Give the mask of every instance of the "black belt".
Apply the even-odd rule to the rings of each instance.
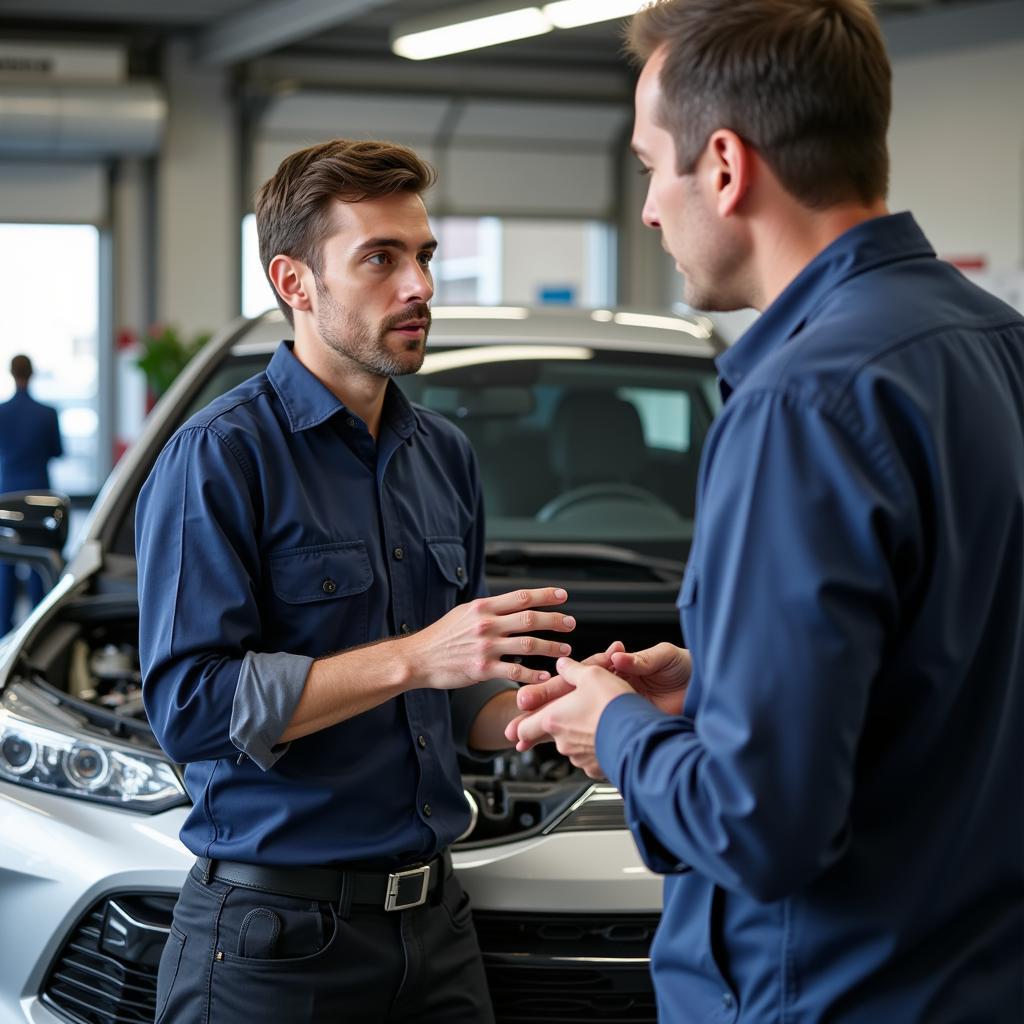
[[[350,905],[373,906],[387,911],[404,910],[419,906],[438,891],[451,868],[450,852],[446,851],[429,863],[389,873],[347,869],[334,869],[319,867],[275,867],[199,857],[196,865],[204,881],[215,879],[234,885],[268,891],[295,898],[330,902],[343,907]]]

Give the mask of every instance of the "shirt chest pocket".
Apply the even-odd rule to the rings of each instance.
[[[373,571],[364,541],[353,541],[278,551],[271,554],[269,562],[271,585],[274,597],[275,622],[266,624],[290,644],[286,649],[314,656],[332,650],[367,642],[368,593],[373,581]]]
[[[464,599],[469,578],[465,546],[460,538],[450,537],[426,538],[428,554],[426,570],[427,574],[426,603],[424,611],[424,625],[435,621]]]

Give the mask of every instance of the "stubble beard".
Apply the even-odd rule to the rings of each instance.
[[[319,336],[330,349],[368,374],[381,377],[401,376],[415,373],[422,367],[431,315],[427,304],[413,304],[402,311],[387,318],[377,328],[353,309],[344,307],[325,289],[317,283],[318,307],[316,322]],[[413,319],[426,321],[422,339],[408,339],[403,351],[396,352],[390,349],[386,341],[388,332],[399,324]]]
[[[708,312],[731,312],[752,305],[746,263],[746,255],[736,238],[706,206],[694,180],[686,197],[687,220],[686,231],[693,244],[687,245],[686,265],[677,259],[683,278],[683,301],[693,309]]]

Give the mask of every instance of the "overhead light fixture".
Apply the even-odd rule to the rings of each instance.
[[[543,13],[557,29],[565,29],[633,15],[649,4],[651,0],[558,0],[542,6]]]
[[[439,15],[409,21],[396,26],[391,45],[395,54],[413,60],[424,60],[536,36],[550,32],[554,25],[535,5],[509,10],[507,4],[486,3],[464,8],[447,14],[448,21],[439,21]]]
[[[652,0],[560,0],[546,4],[515,6],[515,0],[492,0],[399,23],[393,30],[391,48],[395,54],[413,60],[424,60],[541,35],[553,30],[571,28],[632,15],[649,4]]]

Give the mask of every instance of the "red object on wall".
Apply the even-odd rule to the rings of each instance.
[[[122,328],[116,332],[115,341],[115,351],[122,351],[135,345],[137,341],[137,337],[134,331],[129,328]]]
[[[985,255],[973,255],[945,256],[943,259],[962,271],[985,271],[988,267],[988,260]]]

